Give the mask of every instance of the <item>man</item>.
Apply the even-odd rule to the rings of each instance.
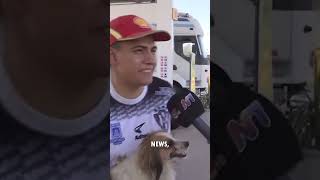
[[[154,131],[165,130],[169,132],[171,127],[170,122],[170,115],[167,109],[167,102],[174,93],[169,83],[158,78],[153,77],[153,73],[156,66],[156,55],[157,47],[154,41],[166,41],[170,40],[170,34],[165,31],[153,30],[148,23],[140,17],[133,15],[126,15],[113,19],[110,23],[110,66],[111,77],[110,86],[111,101],[110,114],[110,143],[111,165],[115,164],[118,157],[128,156],[137,149],[143,138],[149,133]]]
[[[27,180],[56,179],[80,180],[85,179],[106,179],[108,163],[107,157],[108,147],[106,135],[107,123],[105,119],[108,113],[108,98],[109,90],[108,86],[109,66],[106,55],[106,28],[109,7],[107,2],[99,0],[79,0],[75,1],[57,0],[30,0],[26,1],[14,0],[0,0],[0,138],[0,179],[23,179]]]

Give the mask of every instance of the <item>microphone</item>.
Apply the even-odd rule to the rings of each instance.
[[[202,103],[200,99],[192,92],[185,88],[182,88],[177,90],[176,94],[171,97],[167,104],[167,107],[172,117],[172,120],[176,123],[184,127],[188,127],[192,124],[207,140],[210,145],[210,128],[200,116],[204,113],[204,108]]]
[[[197,117],[192,123],[197,130],[206,138],[209,144],[210,144],[210,128],[201,117]]]

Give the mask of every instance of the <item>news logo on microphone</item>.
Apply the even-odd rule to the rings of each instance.
[[[171,115],[173,120],[177,122],[180,126],[186,127],[190,126],[194,120],[202,114],[203,114],[205,110],[201,101],[194,93],[185,88],[184,88],[177,90],[176,94],[171,97],[167,105],[167,107]]]

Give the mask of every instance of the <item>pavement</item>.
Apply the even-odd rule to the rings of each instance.
[[[304,160],[297,164],[297,165],[294,169],[290,171],[289,175],[291,179],[292,180],[320,180],[320,151],[314,150],[310,150],[306,149],[302,152],[304,152]]]
[[[181,140],[185,140],[189,141],[190,145],[189,147],[188,156],[184,159],[177,160],[176,168],[177,176],[176,180],[210,180],[210,145],[207,141],[201,134],[194,126],[191,126],[187,128],[180,127],[172,131],[173,136],[177,139]],[[210,125],[210,111],[207,111],[200,117]]]

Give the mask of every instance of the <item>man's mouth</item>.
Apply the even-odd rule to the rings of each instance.
[[[153,72],[153,69],[145,69],[143,70],[139,71],[145,73],[149,73]]]

